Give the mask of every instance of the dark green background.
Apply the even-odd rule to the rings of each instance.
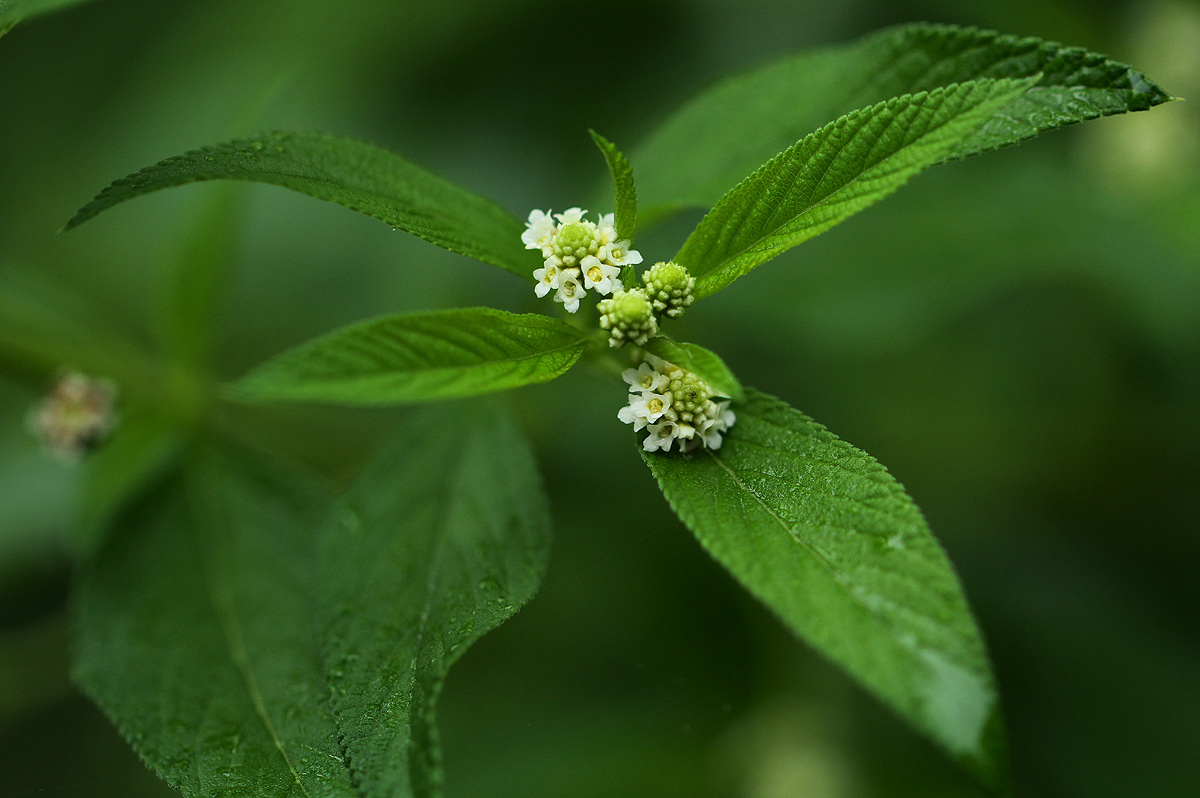
[[[716,348],[745,382],[786,399],[884,462],[917,499],[959,570],[991,647],[1007,710],[1018,794],[1033,796],[1200,796],[1200,541],[1200,106],[1193,100],[1049,135],[1018,148],[935,169],[886,201],[697,306],[669,333]],[[71,290],[104,325],[149,342],[167,272],[194,218],[217,188],[191,186],[126,205],[66,236],[54,231],[107,181],[182,150],[262,129],[323,129],[383,144],[525,215],[531,207],[563,209],[597,194],[605,169],[585,130],[594,126],[636,158],[636,141],[682,101],[717,78],[805,46],[845,41],[886,24],[922,19],[971,24],[1078,44],[1132,63],[1177,96],[1200,98],[1200,4],[1179,1],[1105,2],[1027,0],[887,2],[617,0],[601,3],[351,0],[102,0],[20,25],[0,42],[0,268],[5,276]],[[625,393],[610,377],[580,369],[559,381],[510,396],[538,445],[557,524],[552,568],[540,596],[514,620],[470,651],[450,677],[441,710],[449,796],[742,796],[746,798],[980,795],[954,766],[786,632],[704,555],[665,507],[616,414]],[[0,380],[0,795],[142,796],[168,793],[67,681],[68,536],[75,477],[40,454],[21,426],[39,386]],[[230,378],[284,347],[343,323],[385,311],[490,304],[512,311],[547,310],[520,281],[333,206],[270,188],[244,187],[232,285],[222,306],[220,373]],[[342,478],[404,414],[289,409],[242,414],[265,443]],[[645,234],[635,244],[652,261],[673,253],[696,216]]]

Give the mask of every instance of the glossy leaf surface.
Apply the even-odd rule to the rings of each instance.
[[[1028,89],[1031,81],[983,80],[901,97],[851,113],[813,133],[769,161],[721,199],[688,238],[674,259],[696,276],[696,298],[710,295],[764,262],[826,230],[890,194],[921,171],[942,160],[994,114]]]
[[[538,266],[536,255],[525,250],[521,241],[524,226],[496,203],[427,171],[396,154],[368,144],[327,134],[294,132],[275,132],[203,148],[167,159],[114,182],[76,213],[66,226],[69,230],[116,204],[157,190],[203,180],[228,179],[274,184],[355,210],[415,235],[445,249],[498,266],[527,279]]]
[[[1137,69],[1087,50],[1031,37],[1016,37],[980,29],[918,23],[884,30],[847,45],[811,50],[773,62],[746,74],[723,81],[684,105],[633,154],[640,170],[644,222],[683,207],[708,207],[759,165],[810,132],[844,114],[896,97],[978,79],[1037,78],[1036,84],[944,157],[950,160],[1017,143],[1041,132],[1101,116],[1148,109],[1171,98]]]
[[[415,414],[385,452],[332,508],[320,492],[296,477],[228,455],[208,454],[177,487],[130,516],[125,535],[116,538],[83,577],[78,596],[77,680],[113,719],[145,760],[185,796],[349,796],[372,798],[440,795],[440,759],[434,727],[434,704],[447,670],[472,642],[513,614],[535,591],[545,565],[549,534],[547,516],[530,453],[511,425],[495,417],[475,418],[459,412]]]
[[[305,343],[264,364],[230,387],[230,396],[247,401],[296,401],[367,405],[384,405],[461,397],[508,389],[554,379],[575,364],[586,345],[580,331],[554,318],[537,314],[514,314],[487,308],[469,308],[388,316],[354,324]]]
[[[797,634],[842,667],[991,787],[1001,787],[1006,779],[1004,740],[997,693],[984,645],[956,575],[917,507],[898,482],[874,459],[779,400],[748,388],[746,401],[735,406],[737,420],[718,451],[700,450],[691,456],[642,452],[672,508],[708,551]]]

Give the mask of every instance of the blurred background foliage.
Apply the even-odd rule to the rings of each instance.
[[[1200,107],[1194,99],[1128,117],[1107,119],[923,175],[900,193],[697,306],[670,334],[716,348],[745,382],[782,397],[884,462],[917,499],[959,570],[991,646],[1008,716],[1018,794],[1035,796],[1200,796],[1200,539]],[[260,129],[324,129],[381,144],[501,202],[517,215],[598,195],[606,172],[585,131],[592,126],[636,156],[636,141],[689,95],[725,75],[802,47],[847,40],[887,24],[923,19],[976,25],[1082,45],[1136,65],[1178,97],[1200,98],[1200,5],[1182,0],[739,0],[616,0],[584,7],[545,0],[178,0],[102,0],[22,24],[0,42],[0,286],[80,325],[90,346],[112,339],[152,352],[161,346],[165,295],[197,247],[231,252],[230,285],[220,304],[217,371],[228,378],[287,346],[342,323],[386,311],[482,304],[548,312],[518,280],[343,210],[274,188],[198,185],[129,204],[67,236],[54,233],[101,185],[165,156]],[[980,794],[948,761],[790,635],[704,555],[666,508],[615,415],[625,391],[608,376],[583,370],[510,397],[539,446],[558,535],[550,575],[534,603],[469,653],[450,676],[441,711],[449,796],[712,796],[841,798]],[[23,424],[48,374],[0,378],[0,793],[7,795],[169,795],[68,680],[68,591],[85,479],[39,452]],[[343,480],[404,413],[288,408],[236,412],[231,420],[259,442]],[[650,230],[635,242],[652,260],[672,253],[698,216]],[[205,233],[204,219],[231,201],[231,237]]]

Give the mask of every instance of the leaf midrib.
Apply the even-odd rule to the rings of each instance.
[[[241,626],[237,619],[233,606],[235,599],[231,589],[227,606],[219,597],[219,592],[214,584],[214,575],[209,568],[202,568],[207,595],[211,607],[217,619],[231,659],[240,676],[258,716],[297,785],[307,798],[311,796],[286,751],[284,743],[267,712],[263,696],[253,672],[242,635]],[[203,551],[203,542],[198,540],[201,546]]]
[[[893,634],[890,626],[859,596],[844,582],[844,578],[833,563],[821,552],[806,541],[771,507],[731,469],[717,453],[707,448],[706,452],[718,466],[726,472],[736,485],[750,495],[761,508],[782,528],[789,538],[793,540],[812,556],[817,563],[828,572],[833,581],[853,603],[859,607],[873,623],[884,629],[886,636],[912,655],[917,653]]]
[[[870,166],[861,168],[851,179],[819,201],[806,206],[800,211],[737,251],[727,256],[711,269],[698,277],[703,280],[721,272],[728,266],[754,250],[756,246],[769,239],[778,235],[778,231],[821,207],[846,201],[838,197],[847,189],[859,181],[868,172],[883,166],[905,151],[917,145],[937,130],[944,128],[949,122],[927,131],[908,145]],[[819,185],[832,167],[837,158],[833,158],[815,185]],[[795,184],[799,177],[799,170],[789,191],[795,190]],[[853,137],[839,152],[843,152],[854,141]],[[888,123],[889,126],[895,122],[894,116]],[[864,129],[861,125],[855,136]],[[744,217],[740,224],[744,225],[746,220]]]

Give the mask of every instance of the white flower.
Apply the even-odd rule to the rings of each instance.
[[[631,243],[627,238],[619,241],[610,242],[601,247],[598,257],[602,260],[615,266],[634,265],[640,264],[643,260],[641,254],[635,250],[630,249]]]
[[[639,394],[631,394],[628,407],[633,411],[635,417],[642,418],[648,423],[658,422],[670,407],[670,396],[646,391]]]
[[[586,291],[579,281],[580,270],[576,268],[560,270],[558,289],[554,297],[555,301],[563,303],[566,310],[573,314],[578,310],[581,298],[586,295]]]
[[[620,269],[616,266],[605,263],[596,257],[588,255],[580,262],[585,288],[595,290],[602,295],[607,295],[624,289],[623,283],[619,280]]]
[[[552,289],[559,290],[561,283],[562,271],[557,264],[551,264],[548,260],[546,266],[533,272],[534,278],[538,281],[535,287],[535,292],[538,297],[544,297]]]
[[[580,223],[587,211],[583,210],[578,207],[573,207],[560,214],[553,215],[558,219],[561,226]]]
[[[522,234],[522,240],[527,249],[540,249],[544,247],[557,228],[549,213],[535,209],[530,212],[526,225],[527,229]]]
[[[667,376],[654,369],[649,362],[644,362],[636,369],[627,369],[622,374],[623,379],[631,386],[631,390],[650,391],[655,392],[659,391],[669,383]]]
[[[679,424],[669,421],[649,426],[649,433],[643,442],[643,449],[648,452],[658,450],[669,451],[680,430]]]

